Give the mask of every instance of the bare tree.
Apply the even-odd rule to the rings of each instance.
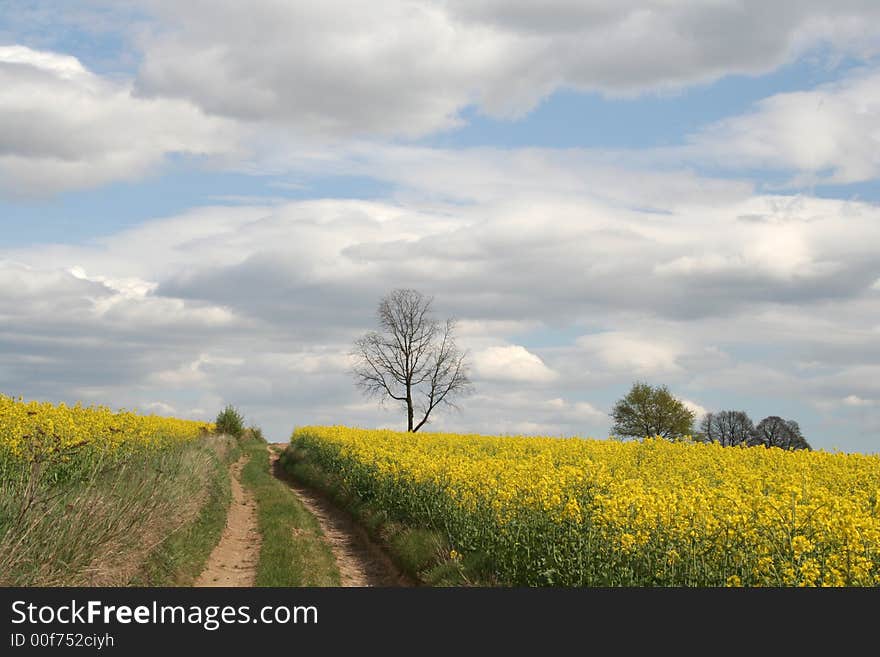
[[[709,413],[705,415],[701,423],[701,432],[706,442],[716,442],[724,446],[730,446],[749,443],[754,431],[754,426],[752,421],[744,411],[733,411],[725,410],[715,413]]]
[[[763,445],[767,447],[778,447],[788,450],[811,449],[808,442],[803,436],[797,422],[793,420],[785,420],[778,416],[769,416],[759,422],[754,431],[750,441],[751,445]]]
[[[453,406],[456,398],[470,392],[472,387],[467,372],[466,353],[457,348],[454,336],[455,322],[450,319],[442,323],[433,318],[431,311],[432,299],[413,289],[396,289],[381,299],[377,313],[380,331],[371,331],[355,341],[353,374],[357,385],[369,396],[379,396],[382,400],[391,399],[402,403],[406,406],[408,431],[416,432],[427,422],[432,411],[441,404]]]

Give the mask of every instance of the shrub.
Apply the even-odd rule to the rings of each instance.
[[[218,415],[215,424],[218,433],[230,435],[236,438],[241,438],[244,431],[244,416],[233,406],[229,403]]]

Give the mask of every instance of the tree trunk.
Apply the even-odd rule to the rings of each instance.
[[[414,411],[413,407],[412,398],[411,384],[407,381],[406,390],[406,399],[408,419],[408,432],[413,432],[414,422]]]

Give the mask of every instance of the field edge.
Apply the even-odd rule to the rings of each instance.
[[[449,542],[442,533],[432,529],[407,525],[393,520],[379,507],[362,500],[354,492],[347,489],[342,479],[309,461],[307,451],[290,443],[282,453],[280,463],[288,474],[302,484],[316,491],[353,518],[356,523],[366,531],[370,538],[384,550],[403,573],[419,586],[450,587],[492,585],[488,577],[480,573],[478,563],[458,560],[452,557]]]
[[[206,483],[207,498],[198,514],[194,520],[169,536],[150,553],[140,570],[130,582],[128,586],[160,586],[183,587],[192,586],[204,568],[212,551],[219,541],[223,531],[232,497],[229,469],[229,464],[237,460],[242,452],[233,438],[218,436],[214,439],[225,439],[229,442],[224,449],[212,449],[212,470]]]

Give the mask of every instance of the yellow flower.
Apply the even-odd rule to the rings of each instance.
[[[502,581],[531,584],[544,582],[551,571],[554,584],[670,584],[699,582],[710,586],[745,582],[767,586],[814,584],[880,586],[880,456],[743,447],[735,448],[654,438],[639,442],[539,437],[496,437],[467,434],[414,434],[343,427],[302,427],[291,438],[321,467],[337,474],[355,493],[368,495],[398,521],[436,529],[456,543],[485,554]]]
[[[795,559],[800,560],[803,555],[813,549],[813,545],[806,537],[799,535],[792,538],[792,549]]]
[[[86,447],[105,452],[114,452],[124,445],[160,448],[173,443],[195,439],[204,432],[213,430],[213,424],[148,415],[140,415],[124,410],[115,412],[103,406],[90,406],[26,402],[21,399],[0,395],[0,446],[17,456],[35,459],[50,457],[62,459],[67,458],[72,452]]]

